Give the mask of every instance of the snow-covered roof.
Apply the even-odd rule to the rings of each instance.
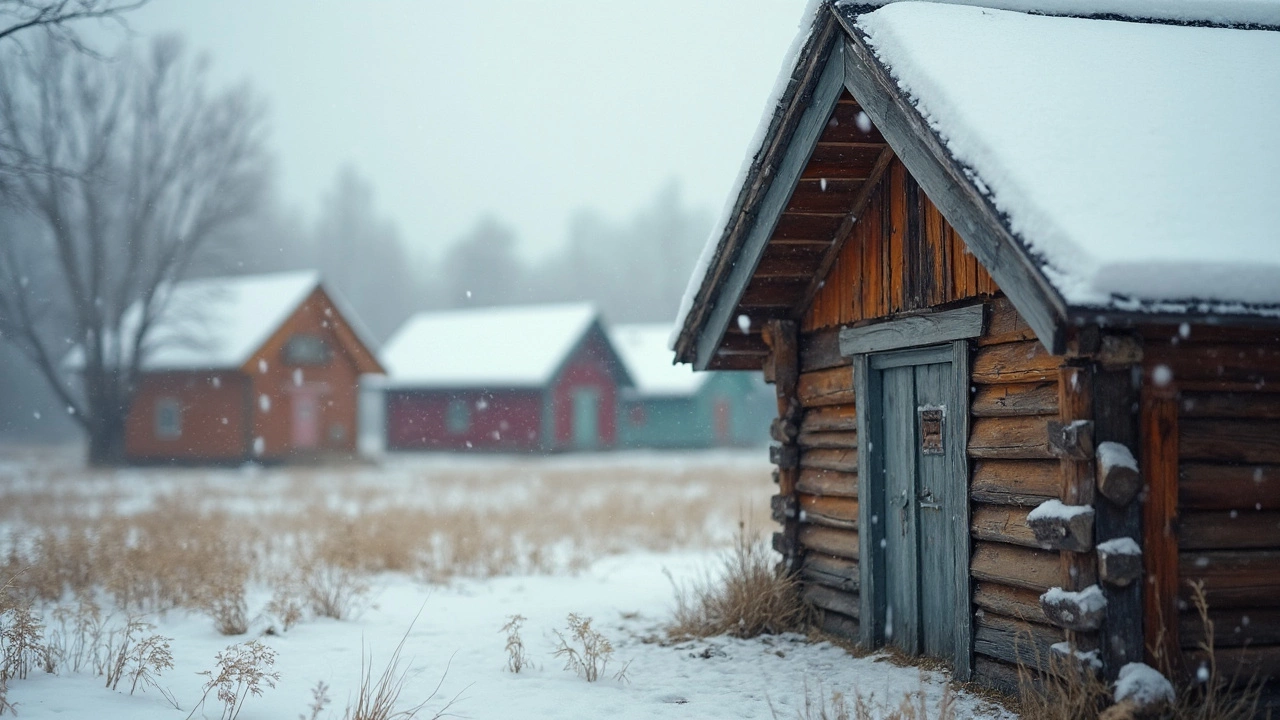
[[[635,385],[634,392],[638,396],[661,397],[688,396],[695,394],[710,377],[710,373],[696,373],[691,366],[683,364],[673,364],[673,354],[667,345],[672,326],[666,323],[616,325],[609,330],[609,335]]]
[[[259,275],[186,280],[158,290],[159,314],[147,337],[141,370],[148,372],[239,368],[250,358],[320,284],[320,275],[314,271],[294,271]],[[122,322],[125,337],[132,339],[140,322],[141,306],[137,302],[126,310]],[[82,348],[76,347],[65,358],[66,366],[73,369],[83,366]],[[128,362],[127,347],[120,361]]]
[[[1273,123],[1280,111],[1280,32],[1059,17],[926,2],[900,2],[857,18],[872,48],[957,160],[974,171],[976,185],[987,193],[1070,306],[1239,313],[1239,303],[1280,304],[1280,140]],[[1266,3],[1269,15],[1235,12],[1261,3],[1200,2],[1126,4],[1152,12],[1158,6],[1221,10],[1222,17],[1280,21],[1280,3]]]
[[[420,313],[410,318],[383,347],[382,360],[388,371],[388,386],[399,388],[497,388],[540,387],[546,385],[597,319],[599,314],[591,303],[483,308]]]
[[[926,119],[979,191],[991,194],[1019,247],[1055,297],[1043,316],[1063,324],[1070,309],[1077,309],[1076,322],[1114,312],[1190,313],[1201,319],[1227,313],[1280,314],[1280,244],[1276,238],[1279,140],[1266,124],[1280,109],[1280,2],[1269,0],[843,0],[810,5],[726,203],[692,273],[668,344],[687,362],[699,357],[694,347],[713,308],[737,299],[719,296],[727,268],[739,263],[740,239],[772,180],[778,142],[787,142],[787,115],[808,101],[835,16],[846,32],[868,33],[868,43]]]

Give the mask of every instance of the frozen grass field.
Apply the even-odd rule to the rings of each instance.
[[[668,642],[664,630],[674,606],[673,583],[704,577],[731,542],[740,519],[768,533],[769,468],[763,452],[659,454],[628,453],[548,458],[423,456],[393,457],[378,467],[82,470],[77,455],[7,448],[0,458],[0,532],[4,545],[1,583],[12,577],[4,627],[11,630],[17,608],[30,607],[41,631],[41,646],[31,648],[26,675],[8,680],[7,700],[22,718],[150,718],[227,717],[215,691],[197,708],[218,652],[256,639],[274,652],[275,688],[263,681],[260,696],[243,695],[239,718],[341,718],[361,687],[363,656],[376,681],[403,637],[401,671],[408,672],[397,708],[426,703],[418,718],[446,712],[470,718],[564,717],[819,718],[832,693],[864,698],[874,717],[937,717],[947,686],[944,674],[898,666],[882,654],[857,659],[836,645],[797,635]],[[591,684],[554,655],[562,636],[578,648],[565,623],[570,612],[586,618],[614,650]],[[167,639],[173,666],[129,689],[145,656],[138,642],[153,634]],[[958,691],[950,700],[957,718],[1010,716],[984,699]],[[527,665],[513,674],[505,624],[516,614],[524,617],[520,634]],[[114,657],[124,657],[125,678],[112,691],[100,670]],[[130,617],[147,624],[122,654],[122,628]],[[314,717],[310,707],[317,682],[327,684],[330,703]],[[927,711],[894,715],[906,698]],[[22,644],[6,636],[6,653]]]

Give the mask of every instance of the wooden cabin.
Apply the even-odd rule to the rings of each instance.
[[[248,460],[279,461],[354,455],[356,449],[358,389],[362,375],[380,374],[382,369],[351,314],[323,287],[318,274],[310,271],[185,281],[174,286],[148,343],[151,349],[142,362],[142,372],[126,421],[125,453],[130,461],[142,463],[236,463]]]
[[[619,447],[632,448],[691,449],[722,447],[764,446],[769,442],[768,428],[774,413],[773,392],[756,373],[736,371],[695,372],[687,365],[673,364],[668,342],[672,329],[670,323],[619,324],[609,328],[609,335],[635,385],[621,391],[617,423]]]
[[[1271,119],[1280,105],[1280,13],[1242,6],[1215,16],[1191,17],[1189,6],[1145,7],[1167,16],[1126,18],[1126,3],[1091,3],[1095,18],[1061,17],[1062,3],[1018,11],[915,1],[883,6],[822,3],[789,64],[735,193],[733,211],[712,237],[681,310],[676,356],[700,370],[756,369],[775,385],[776,548],[798,576],[823,629],[873,647],[889,645],[951,662],[956,675],[1011,690],[1019,661],[1041,667],[1055,654],[1096,665],[1110,678],[1126,663],[1144,661],[1185,680],[1205,663],[1192,588],[1202,587],[1215,623],[1219,671],[1274,678],[1280,671],[1280,177],[1280,138]]]
[[[389,370],[385,394],[387,450],[447,450],[544,451],[609,449],[617,443],[616,417],[619,388],[630,385],[630,379],[610,343],[594,307],[590,303],[470,309],[421,313],[409,319],[384,346],[383,358]]]

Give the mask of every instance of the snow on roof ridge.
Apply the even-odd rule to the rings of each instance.
[[[710,379],[711,373],[694,371],[691,366],[674,363],[674,355],[666,343],[672,327],[668,322],[651,323],[635,323],[614,325],[608,329],[609,337],[635,384],[634,391],[636,395],[651,397],[672,397],[693,395]]]
[[[881,7],[902,2],[926,2],[936,4],[960,5],[1043,15],[1095,19],[1121,19],[1197,25],[1218,25],[1234,27],[1280,28],[1280,3],[1275,0],[836,0],[835,6],[839,8]]]
[[[600,320],[595,304],[588,302],[567,303],[479,307],[420,312],[406,320],[382,348],[382,360],[388,372],[388,387],[421,388],[539,387],[545,385],[589,329]]]
[[[1280,105],[1280,32],[1130,22],[1038,15],[943,2],[896,2],[856,18],[871,48],[956,160],[968,169],[1070,307],[1125,312],[1202,312],[1218,314],[1275,314],[1280,311],[1280,208],[1272,201],[1280,186],[1273,169],[1280,160],[1280,142],[1266,123]],[[1196,112],[1185,112],[1185,97],[1197,97]]]

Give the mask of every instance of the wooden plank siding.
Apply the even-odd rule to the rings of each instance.
[[[1181,668],[1190,676],[1205,660],[1199,646],[1205,639],[1205,630],[1194,608],[1194,585],[1202,586],[1214,627],[1220,670],[1225,652],[1230,655],[1228,674],[1242,664],[1246,676],[1256,673],[1276,684],[1280,651],[1280,446],[1280,337],[1275,332],[1222,327],[1190,329],[1188,334],[1175,327],[1144,327],[1144,434],[1150,434],[1158,420],[1172,434],[1157,446],[1165,453],[1145,475],[1168,475],[1175,488],[1152,487],[1149,493],[1158,498],[1168,495],[1156,508],[1167,516],[1169,537],[1156,528],[1149,508],[1145,541],[1165,544],[1154,548],[1160,574],[1151,577],[1167,597],[1148,599],[1148,644],[1161,628],[1170,639],[1166,652],[1180,649]],[[1170,620],[1150,616],[1157,612]]]
[[[917,186],[899,160],[893,160],[876,190],[872,192],[850,236],[803,316],[802,331],[807,332],[885,318],[903,312],[943,306],[974,297],[994,295],[999,289],[922,190]]]

